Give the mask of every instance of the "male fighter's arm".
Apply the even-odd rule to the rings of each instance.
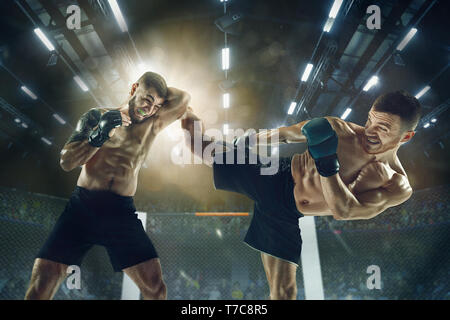
[[[345,184],[339,175],[340,164],[337,155],[338,137],[326,118],[316,118],[307,123],[302,129],[308,143],[308,150],[311,156],[314,160],[320,177],[324,198],[334,217],[339,220],[368,219],[373,217],[390,207],[397,205],[407,200],[411,195],[412,191],[405,176],[395,173],[390,172],[387,166],[379,162],[369,166],[362,171],[357,179],[380,181],[385,181],[382,187],[359,193],[354,195]],[[368,175],[369,172],[372,176]]]
[[[204,135],[204,125],[202,120],[196,115],[194,113],[192,108],[188,107],[186,112],[181,119],[181,126],[184,131],[184,137],[186,146],[190,149],[193,154],[202,159],[203,159],[204,153],[205,148],[209,145],[215,140],[214,137],[209,137]],[[195,138],[200,139],[201,141],[201,148],[195,148]],[[200,146],[200,143],[197,144]],[[207,161],[204,162],[207,163]]]
[[[309,121],[307,120],[287,127],[281,127],[276,129],[272,129],[266,130],[251,134],[247,131],[244,135],[238,138],[239,140],[246,139],[257,145],[271,145],[275,146],[280,144],[297,143],[302,143],[306,142],[306,138],[301,130],[304,125]]]
[[[155,128],[158,132],[176,120],[181,118],[186,113],[188,105],[190,101],[190,95],[186,92],[176,88],[170,87],[169,86],[166,100],[161,108],[157,111],[156,115]]]
[[[112,110],[107,112],[102,115],[100,110],[94,108],[83,114],[77,124],[76,128],[64,146],[60,154],[60,165],[64,171],[70,171],[84,164],[91,159],[103,144],[105,142],[113,135],[116,127],[122,125],[130,125],[130,118],[117,110]]]
[[[398,173],[394,173],[391,177],[382,187],[358,193],[354,193],[347,187],[338,174],[327,177],[322,176],[320,177],[324,198],[333,215],[336,220],[345,220],[368,219],[372,218],[389,208],[400,204],[407,200],[412,194],[412,190],[406,177]],[[371,173],[373,180],[384,179],[388,173],[383,163],[375,163],[376,169]],[[374,175],[382,175],[385,177],[377,177]],[[371,178],[368,174],[367,178]]]

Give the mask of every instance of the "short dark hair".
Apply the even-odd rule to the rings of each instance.
[[[167,96],[167,91],[168,91],[166,82],[164,78],[160,75],[156,73],[152,72],[146,72],[139,78],[138,83],[143,83],[147,87],[154,87],[161,98],[166,98]]]
[[[400,91],[389,92],[382,95],[377,98],[373,104],[373,107],[375,111],[391,113],[392,114],[397,115],[401,118],[403,125],[403,129],[407,131],[415,129],[420,120],[421,114],[421,106],[417,98],[416,98],[404,90],[398,90]]]

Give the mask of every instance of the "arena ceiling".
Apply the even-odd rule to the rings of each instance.
[[[220,128],[227,122],[231,128],[273,128],[291,124],[312,117],[331,115],[340,117],[348,107],[353,109],[346,120],[363,124],[371,104],[378,95],[387,91],[403,89],[415,94],[428,85],[431,89],[419,99],[425,111],[414,140],[401,149],[401,159],[418,187],[448,183],[449,127],[448,123],[450,46],[447,14],[450,10],[448,1],[426,0],[378,1],[344,0],[330,32],[323,31],[333,0],[308,1],[304,0],[253,1],[229,0],[225,4],[219,0],[150,1],[128,0],[117,1],[129,29],[123,33],[115,18],[107,0],[9,0],[0,2],[0,106],[0,147],[2,151],[2,181],[6,185],[59,194],[64,193],[59,186],[74,183],[77,173],[67,175],[59,167],[59,153],[81,114],[95,106],[117,106],[126,99],[131,84],[143,70],[160,72],[170,85],[191,92],[193,109],[204,119],[208,127]],[[81,27],[78,31],[67,28],[67,8],[75,3],[81,10]],[[381,29],[369,29],[366,23],[371,14],[365,10],[371,5],[378,5],[381,10]],[[225,44],[225,34],[230,53],[230,68],[225,74],[221,65],[221,51]],[[34,33],[39,27],[55,47],[51,52]],[[402,50],[397,50],[399,44],[413,27],[419,30]],[[374,74],[378,76],[379,82],[367,92],[362,89]],[[315,65],[307,81],[300,81],[308,62]],[[230,109],[223,110],[222,95],[230,92]],[[84,91],[74,80],[75,75],[82,79],[88,90]],[[33,99],[22,89],[23,85],[33,92]],[[293,101],[296,106],[291,115],[287,113]],[[159,142],[175,144],[173,140],[161,138]],[[430,170],[431,174],[423,175],[424,170]],[[159,152],[171,152],[169,147]]]

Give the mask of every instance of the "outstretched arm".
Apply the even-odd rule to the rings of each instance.
[[[306,138],[301,131],[302,127],[309,121],[303,121],[294,125],[286,127],[281,127],[277,129],[272,129],[265,131],[260,132],[256,134],[256,145],[275,145],[293,143],[306,143]]]

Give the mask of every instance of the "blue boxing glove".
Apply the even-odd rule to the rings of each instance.
[[[302,133],[306,137],[308,145],[308,150],[315,162],[317,170],[321,176],[328,177],[333,175],[339,172],[339,167],[340,167],[336,152],[337,152],[338,138],[335,132],[326,118],[315,118],[306,123],[302,128]]]

